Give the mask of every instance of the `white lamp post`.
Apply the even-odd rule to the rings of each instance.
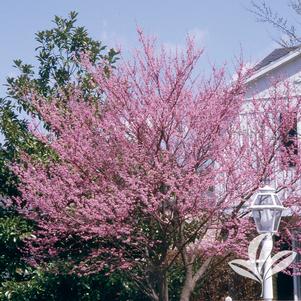
[[[282,205],[275,191],[276,190],[269,186],[265,186],[262,188],[260,188],[251,207],[253,216],[256,226],[258,233],[270,233],[263,242],[262,250],[268,252],[265,257],[267,259],[265,263],[264,270],[264,275],[268,275],[268,267],[270,267],[271,259],[271,255],[269,251],[273,245],[273,240],[272,235],[278,231],[282,211],[285,209]],[[272,301],[273,297],[273,282],[271,276],[264,280],[263,287],[263,294],[264,300],[268,301]]]

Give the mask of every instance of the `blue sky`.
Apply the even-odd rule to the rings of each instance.
[[[93,37],[102,40],[109,46],[121,44],[125,52],[132,48],[137,46],[136,26],[138,25],[144,29],[146,33],[156,35],[160,41],[171,48],[182,45],[188,32],[194,34],[199,44],[205,48],[204,63],[201,68],[208,69],[208,63],[222,64],[224,62],[233,62],[235,56],[239,56],[242,50],[246,62],[253,62],[261,58],[275,47],[271,37],[277,37],[277,33],[272,28],[256,22],[254,16],[245,9],[251,5],[249,0],[144,0],[117,0],[113,1],[91,0],[53,0],[49,1],[27,0],[0,1],[0,18],[1,22],[0,31],[1,40],[0,57],[0,84],[4,83],[6,76],[15,74],[11,64],[13,59],[20,58],[25,62],[34,64],[34,49],[36,45],[34,38],[34,33],[39,30],[49,28],[54,15],[66,16],[70,10],[75,10],[79,12],[79,24],[84,25]],[[270,0],[271,5],[283,13],[288,13],[287,0]],[[4,95],[4,88],[0,87],[0,95]]]

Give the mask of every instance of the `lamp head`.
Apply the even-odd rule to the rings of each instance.
[[[260,188],[251,207],[252,212],[258,233],[276,233],[278,230],[280,222],[282,212],[285,208],[283,206],[276,193],[275,189],[269,186],[265,186],[262,188]]]

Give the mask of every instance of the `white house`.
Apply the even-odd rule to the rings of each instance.
[[[274,80],[279,80],[288,81],[295,86],[295,93],[301,94],[301,46],[298,47],[280,48],[274,50],[254,67],[254,73],[247,81],[247,88],[246,99],[254,97],[262,99],[268,99],[268,91],[272,86]],[[274,288],[279,300],[301,300],[301,276],[290,277],[280,272],[274,282]],[[296,133],[301,134],[301,124],[298,124]]]

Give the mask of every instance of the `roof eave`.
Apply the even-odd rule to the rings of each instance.
[[[272,70],[277,68],[282,65],[294,59],[300,55],[301,53],[301,48],[299,48],[294,51],[291,52],[277,60],[260,69],[253,74],[253,75],[246,80],[246,83],[249,83],[260,78]]]

